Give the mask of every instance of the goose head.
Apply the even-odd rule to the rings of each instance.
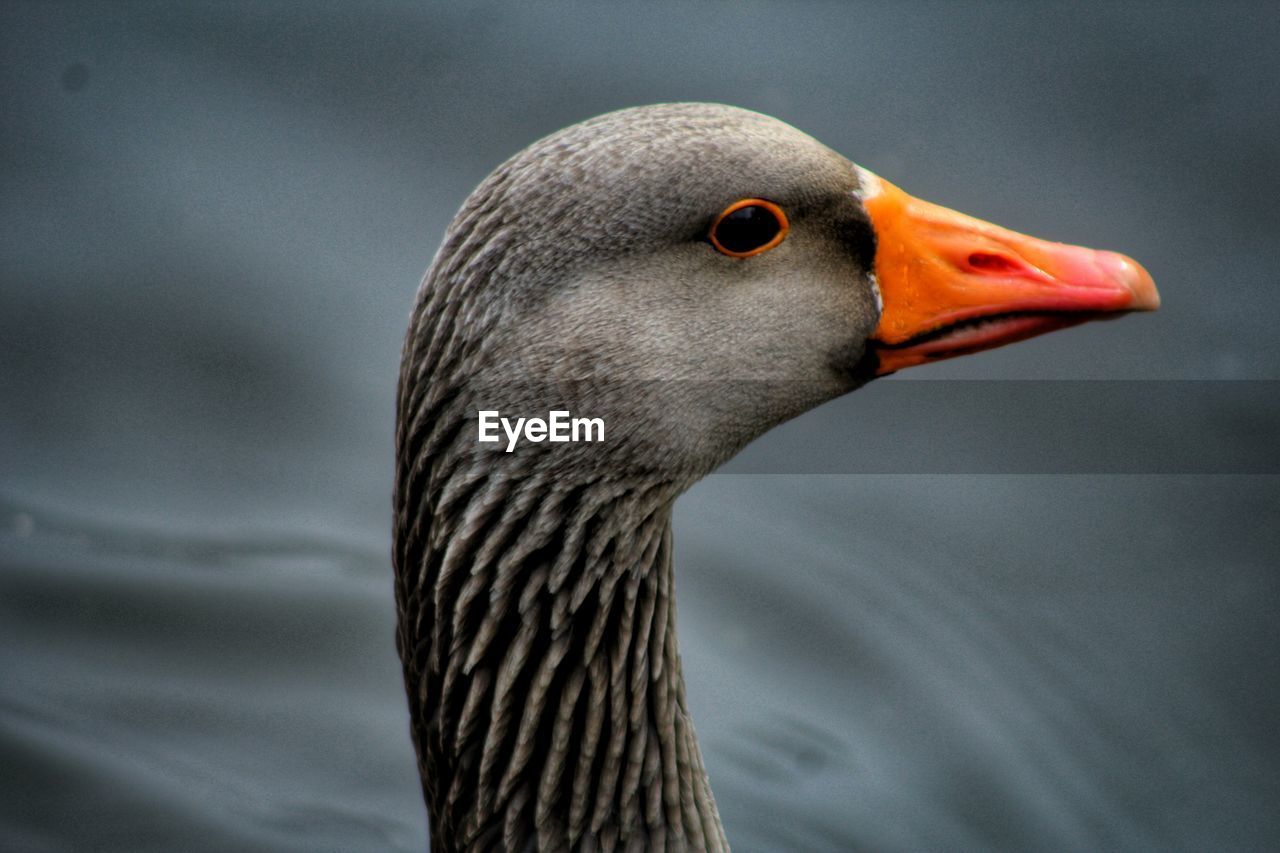
[[[684,706],[671,600],[669,508],[676,495],[770,427],[887,373],[1001,345],[1098,317],[1158,306],[1151,276],[1126,256],[1039,240],[921,201],[783,122],[745,110],[706,104],[673,104],[621,110],[563,130],[532,145],[496,169],[458,211],[419,292],[403,354],[398,404],[395,552],[400,647],[434,844],[444,849],[474,845],[561,847],[636,843],[715,848],[724,840]],[[603,422],[603,442],[480,441],[479,412],[530,418],[558,409]]]
[[[520,449],[564,470],[605,462],[616,472],[625,464],[696,480],[772,426],[888,372],[994,347],[1119,311],[1155,308],[1159,301],[1149,274],[1125,256],[1039,240],[916,199],[789,125],[758,113],[718,105],[678,104],[623,110],[574,126],[534,144],[495,171],[468,201],[449,231],[427,286],[470,301],[470,316],[450,316],[452,344],[476,355],[465,378],[478,407],[530,417],[557,404],[605,422],[605,441],[599,445],[532,445]],[[416,334],[440,318],[419,315]]]

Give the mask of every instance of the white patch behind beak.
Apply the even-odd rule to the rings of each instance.
[[[881,179],[871,171],[855,164],[854,168],[859,178],[859,189],[854,192],[854,196],[863,202],[867,201],[877,196],[882,192]]]

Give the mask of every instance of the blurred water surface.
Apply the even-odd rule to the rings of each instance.
[[[399,344],[416,284],[452,211],[491,167],[536,137],[603,110],[661,100],[718,100],[774,113],[917,194],[1043,237],[1124,250],[1149,266],[1166,300],[1160,314],[1095,325],[916,372],[942,390],[904,391],[912,377],[879,383],[779,428],[677,503],[676,522],[680,630],[692,708],[729,836],[738,849],[1260,849],[1280,846],[1280,678],[1277,571],[1280,489],[1276,471],[1280,225],[1280,20],[1269,3],[541,4],[8,4],[0,10],[0,782],[0,848],[20,850],[413,850],[425,845],[425,826],[395,655],[388,546],[392,400]]]

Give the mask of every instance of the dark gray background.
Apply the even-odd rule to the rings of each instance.
[[[691,703],[729,835],[739,849],[1254,848],[1280,845],[1280,797],[1276,457],[1280,212],[1280,19],[1272,3],[829,3],[88,4],[6,2],[0,9],[0,847],[19,849],[415,849],[426,840],[394,653],[387,548],[394,374],[411,297],[451,213],[492,166],[539,136],[607,109],[666,100],[715,100],[772,113],[918,195],[1041,237],[1125,251],[1149,267],[1165,300],[1160,313],[1085,327],[879,382],[776,431],[676,505],[680,618]]]

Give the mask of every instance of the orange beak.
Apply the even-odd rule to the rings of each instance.
[[[883,302],[880,320],[870,340],[880,360],[876,375],[884,375],[907,367],[984,350],[1120,312],[1157,309],[1160,300],[1151,276],[1131,258],[1120,254],[1045,241],[1017,233],[913,197],[881,178],[862,170],[863,200],[877,234],[875,271]]]

